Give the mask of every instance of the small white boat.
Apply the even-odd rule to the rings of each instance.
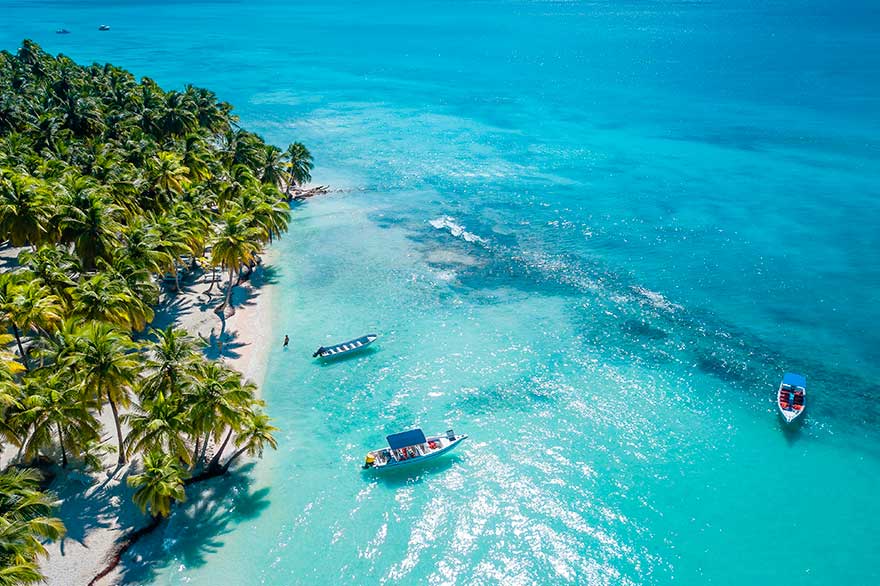
[[[101,24],[98,28],[99,31],[109,31],[110,29],[109,25]]]
[[[362,350],[374,342],[379,337],[375,334],[369,334],[359,338],[331,346],[327,347],[320,346],[313,355],[313,358],[329,359],[338,357]]]
[[[777,405],[786,423],[790,423],[800,416],[805,411],[806,383],[806,379],[803,375],[792,373],[785,373],[777,394]]]
[[[389,447],[372,451],[367,454],[363,468],[380,470],[423,462],[434,459],[454,449],[463,441],[468,438],[467,434],[455,434],[453,430],[448,430],[445,434],[427,437],[420,428],[387,436]]]

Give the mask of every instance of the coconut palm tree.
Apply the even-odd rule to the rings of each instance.
[[[132,499],[145,514],[148,510],[152,518],[167,517],[170,513],[170,509],[173,502],[181,502],[185,500],[185,492],[183,480],[187,477],[186,473],[173,455],[154,450],[146,454],[143,461],[143,472],[128,478],[128,484],[136,489]]]
[[[244,453],[257,457],[262,457],[265,446],[277,449],[277,442],[272,433],[278,430],[269,423],[271,419],[260,410],[252,409],[247,414],[243,424],[236,434],[235,444],[238,448],[230,457],[223,466],[224,472]]]
[[[22,470],[10,468],[0,474],[0,584],[18,585],[25,584],[35,584],[44,580],[37,565],[37,558],[47,556],[44,541],[58,539],[65,534],[64,525],[59,519],[51,516],[58,503],[53,496],[39,490],[40,473],[32,469]]]
[[[295,142],[290,144],[284,155],[286,159],[286,168],[289,178],[286,192],[289,196],[292,187],[297,187],[311,180],[311,170],[314,168],[312,155],[306,147],[301,142]]]
[[[126,450],[128,455],[155,450],[159,450],[189,464],[192,463],[188,443],[190,428],[183,397],[179,396],[167,397],[160,394],[155,399],[143,401],[134,407],[133,411],[125,415],[124,419],[130,430],[126,440]]]
[[[280,149],[273,145],[264,145],[263,151],[264,151],[262,168],[259,177],[262,183],[274,186],[280,189],[285,181],[285,170],[284,166],[283,153]]]
[[[114,418],[118,449],[118,463],[122,466],[126,461],[119,411],[119,407],[127,407],[130,402],[130,393],[141,364],[136,355],[132,353],[134,346],[130,339],[108,323],[92,322],[82,329],[81,343],[75,356],[71,361],[80,379],[84,391],[99,404],[105,401],[109,404]]]
[[[113,270],[107,265],[103,265],[105,270],[79,282],[76,287],[69,289],[72,307],[72,316],[82,321],[95,320],[138,331],[143,329],[153,319],[153,310],[141,297],[131,290],[128,283],[123,276]]]
[[[226,433],[223,440],[216,450],[214,455],[208,465],[208,470],[214,470],[218,469],[223,454],[230,440],[234,434],[238,433],[247,422],[247,419],[253,411],[255,409],[262,406],[261,402],[254,399],[256,387],[252,382],[243,382],[239,377],[236,382],[242,387],[242,391],[248,394],[250,398],[247,404],[240,405],[239,411],[232,417],[217,420],[214,425],[222,432],[225,428]]]
[[[139,395],[142,401],[151,401],[160,396],[180,398],[193,383],[200,357],[198,353],[199,343],[184,330],[170,326],[163,330],[151,330],[150,335],[156,340],[145,343],[143,348],[147,357],[146,365],[148,373],[143,379],[139,388]]]
[[[189,176],[190,171],[182,162],[182,158],[178,153],[167,151],[160,151],[147,161],[147,179],[152,194],[158,207],[162,209],[172,201],[176,195],[181,194],[190,184]]]
[[[59,222],[62,241],[73,243],[74,248],[82,263],[84,270],[91,271],[95,269],[97,258],[109,259],[111,255],[110,251],[117,245],[120,229],[121,209],[111,203],[105,192],[97,187],[76,194],[74,198],[66,201],[62,207],[62,215]]]
[[[114,250],[114,265],[117,259],[125,258],[132,266],[147,270],[151,273],[157,274],[167,267],[172,260],[167,251],[163,249],[163,239],[155,224],[144,217],[137,217],[128,223],[123,232],[121,246]]]
[[[11,325],[19,350],[23,365],[28,368],[27,356],[21,338],[35,328],[50,330],[62,319],[62,309],[60,300],[54,295],[38,279],[33,279],[33,275],[25,270],[0,274],[0,319]]]
[[[241,267],[254,261],[259,249],[258,242],[261,235],[260,229],[251,225],[251,217],[245,213],[232,210],[223,215],[220,230],[214,242],[212,253],[212,265],[226,267],[229,273],[229,279],[224,301],[215,311],[222,312],[230,305],[232,290],[235,283],[235,279]]]
[[[41,180],[0,168],[0,239],[7,240],[14,246],[34,245],[39,243],[44,236],[50,205],[50,201],[44,184]]]
[[[196,440],[193,452],[193,465],[197,463],[199,447],[206,447],[209,441],[219,442],[225,430],[239,426],[242,415],[250,405],[253,398],[252,389],[242,384],[241,374],[218,362],[203,360],[196,364],[196,374],[194,383],[190,388],[185,400],[187,411],[187,417]]]
[[[18,429],[27,430],[28,434],[23,446],[25,457],[32,458],[38,455],[42,449],[56,445],[60,448],[63,468],[68,466],[68,453],[72,451],[77,454],[80,446],[100,438],[100,425],[92,412],[96,406],[89,396],[84,397],[70,375],[72,371],[64,369],[51,372],[40,372],[30,375],[24,379],[23,390],[24,397],[21,401],[21,410],[14,415]]]
[[[18,263],[30,270],[36,278],[42,282],[65,306],[70,300],[67,290],[75,285],[74,276],[82,272],[81,266],[77,257],[66,251],[62,246],[40,246],[36,251],[24,250],[19,254]]]

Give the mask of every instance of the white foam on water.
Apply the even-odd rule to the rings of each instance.
[[[446,216],[429,221],[430,225],[439,230],[447,230],[453,236],[461,239],[467,242],[484,244],[488,244],[486,240],[468,231],[461,225],[457,223],[456,219],[450,216]]]

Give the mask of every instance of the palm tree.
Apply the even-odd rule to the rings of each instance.
[[[44,184],[40,180],[4,169],[0,173],[0,238],[7,240],[14,246],[34,245],[40,242],[45,232],[45,225],[50,207],[49,201]]]
[[[83,328],[81,345],[73,361],[74,367],[81,378],[84,390],[100,404],[106,399],[111,408],[116,429],[118,450],[118,463],[122,466],[126,461],[118,407],[127,407],[130,401],[130,391],[141,365],[132,351],[134,346],[130,339],[109,324],[94,321]]]
[[[193,383],[200,356],[197,352],[200,344],[185,331],[170,326],[163,330],[151,330],[150,335],[156,339],[144,345],[144,350],[148,358],[146,365],[149,373],[142,381],[139,392],[142,401],[151,401],[160,396],[180,398]]]
[[[24,445],[24,455],[29,458],[37,456],[41,449],[53,446],[56,440],[61,451],[62,467],[66,468],[68,463],[68,452],[100,437],[100,424],[94,416],[92,410],[95,406],[91,398],[82,396],[71,377],[69,370],[57,370],[52,374],[44,373],[31,375],[25,379],[23,387],[24,397],[21,402],[22,408],[14,417],[19,421],[18,428],[30,430]]]
[[[44,580],[37,565],[38,557],[48,555],[43,542],[57,539],[64,535],[65,529],[63,523],[57,518],[51,516],[58,503],[52,496],[39,490],[40,473],[33,469],[21,470],[10,468],[0,474],[0,584],[18,585],[25,584],[35,584]]]
[[[52,329],[55,324],[61,321],[61,304],[59,299],[48,290],[39,280],[32,279],[25,270],[0,274],[0,315],[2,319],[11,325],[19,350],[22,362],[27,370],[28,366],[26,354],[22,343],[21,336],[30,332],[32,328]]]
[[[105,270],[81,281],[77,286],[68,290],[72,301],[72,316],[84,321],[104,321],[117,326],[140,331],[153,319],[153,309],[145,303],[143,298],[133,292],[124,278],[107,265],[103,265]]]
[[[158,121],[160,127],[164,133],[173,136],[180,136],[192,131],[198,126],[198,118],[195,112],[196,106],[187,94],[174,91],[169,91],[165,97],[165,103],[163,111]]]
[[[73,255],[68,253],[62,246],[42,246],[35,251],[24,250],[19,255],[19,264],[29,269],[37,279],[43,282],[54,295],[60,299],[64,306],[69,302],[69,295],[67,290],[76,284],[72,276],[82,272],[78,259]]]
[[[186,398],[187,415],[193,434],[196,438],[193,454],[193,464],[197,464],[199,446],[206,447],[209,441],[219,442],[224,431],[239,426],[243,414],[253,399],[252,388],[242,385],[241,374],[218,362],[202,360],[196,366],[197,374]]]
[[[222,442],[216,450],[214,455],[208,465],[208,470],[214,470],[219,468],[220,461],[223,453],[234,433],[239,432],[246,423],[255,408],[262,407],[262,403],[254,399],[256,387],[252,382],[243,382],[240,377],[237,377],[234,382],[242,387],[242,391],[250,397],[249,401],[245,404],[240,404],[239,410],[234,416],[216,421],[215,426],[222,433],[225,426],[226,434]]]
[[[140,405],[135,406],[133,412],[126,414],[124,418],[130,429],[127,439],[126,451],[129,455],[157,450],[190,464],[191,460],[190,452],[187,446],[188,434],[191,430],[184,405],[183,397],[167,397],[159,394],[155,399],[142,401]]]
[[[147,161],[147,175],[150,187],[161,209],[172,201],[174,196],[183,192],[190,184],[188,176],[190,171],[182,162],[181,156],[174,152],[161,151]]]
[[[311,180],[311,171],[314,166],[312,160],[312,156],[308,149],[301,142],[295,142],[289,145],[284,154],[286,158],[286,166],[289,179],[286,192],[289,196],[292,187],[299,186]]]
[[[109,259],[111,250],[115,247],[120,229],[119,221],[122,210],[113,204],[102,190],[96,188],[80,192],[65,203],[59,225],[63,241],[72,242],[85,270],[90,271],[94,270],[97,258]]]
[[[259,249],[257,242],[261,234],[260,229],[250,225],[251,219],[247,214],[233,210],[223,215],[221,229],[215,240],[212,251],[212,265],[226,267],[229,273],[229,279],[224,302],[217,308],[216,312],[221,312],[230,305],[232,289],[235,283],[235,278],[242,265],[248,264],[254,261]]]
[[[143,471],[139,474],[129,477],[128,484],[136,489],[132,499],[145,514],[148,510],[154,519],[169,515],[172,502],[181,502],[185,500],[185,492],[183,480],[187,477],[186,473],[173,456],[156,451],[151,451],[145,455],[143,462]]]
[[[285,177],[283,153],[280,149],[273,145],[264,145],[264,159],[260,175],[260,180],[262,183],[274,186],[280,189],[284,182]]]
[[[252,456],[262,457],[264,449],[267,445],[273,449],[277,449],[277,442],[272,433],[278,430],[269,423],[270,419],[266,414],[258,410],[251,410],[247,415],[243,425],[236,435],[235,445],[239,447],[230,457],[223,466],[224,472],[228,470],[232,463],[245,452]]]
[[[152,273],[157,274],[171,262],[168,252],[163,249],[163,240],[155,224],[148,222],[144,217],[137,217],[127,225],[123,233],[121,246],[114,251],[116,258],[123,257],[129,261],[132,265],[146,270]]]

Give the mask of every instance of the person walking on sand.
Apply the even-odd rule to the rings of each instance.
[[[287,348],[289,343],[289,336],[285,334],[283,344],[283,348]]]

